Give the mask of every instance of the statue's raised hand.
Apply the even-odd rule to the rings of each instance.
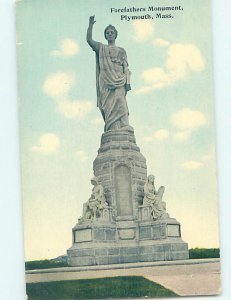
[[[90,16],[89,21],[89,25],[94,25],[95,21],[96,22],[94,18],[96,17],[94,16]]]

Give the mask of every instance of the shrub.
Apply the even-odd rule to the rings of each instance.
[[[44,259],[46,260],[42,260],[30,261],[25,263],[25,269],[27,270],[42,269],[53,268],[66,267],[68,266],[66,262],[58,262],[50,260]]]
[[[220,249],[218,248],[212,248],[208,249],[204,248],[194,248],[189,250],[189,258],[191,259],[195,259],[212,258],[220,258]]]

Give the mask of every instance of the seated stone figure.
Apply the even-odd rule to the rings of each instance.
[[[92,193],[89,199],[86,203],[83,204],[83,215],[80,219],[81,223],[82,221],[91,220],[95,220],[99,217],[100,217],[102,209],[106,208],[108,205],[105,198],[104,193],[104,191],[102,185],[99,184],[98,179],[97,177],[93,177],[91,180],[91,184],[94,186],[92,190]]]
[[[154,175],[149,175],[146,183],[144,186],[144,194],[143,205],[149,205],[151,208],[151,214],[154,220],[156,220],[166,215],[166,206],[165,202],[162,201],[162,199],[164,192],[165,189],[164,186],[161,186],[157,192],[154,183],[155,179]]]

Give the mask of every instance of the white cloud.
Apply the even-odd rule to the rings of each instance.
[[[152,68],[144,70],[141,76],[144,82],[144,87],[143,87],[136,91],[136,93],[147,93],[151,91],[151,90],[160,89],[175,83],[180,80],[184,80],[188,77],[190,73],[194,73],[201,72],[204,68],[204,62],[201,54],[199,49],[195,45],[189,44],[179,44],[173,44],[168,47],[166,62],[164,68]]]
[[[73,73],[67,72],[57,72],[47,77],[43,85],[43,91],[44,91],[46,95],[57,98],[62,97],[68,93],[74,84],[75,82],[75,77]]]
[[[169,78],[163,69],[159,68],[150,68],[152,69],[147,69],[142,73],[141,77],[145,83],[146,84],[150,87],[151,85],[151,89],[159,89],[169,84],[170,79]]]
[[[103,123],[103,121],[102,117],[100,118],[101,117],[97,117],[90,122],[95,125],[99,125],[99,124]]]
[[[67,118],[71,119],[76,118],[82,118],[84,117],[92,110],[93,106],[91,102],[89,101],[76,101],[78,100],[73,101],[65,99],[61,99],[56,101],[57,105],[57,111],[62,114]]]
[[[173,136],[175,139],[179,141],[188,140],[191,135],[191,131],[190,130],[186,131],[188,130],[184,131],[176,132]]]
[[[78,44],[75,40],[68,38],[61,40],[61,41],[59,45],[59,49],[57,50],[55,50],[50,53],[52,55],[50,56],[61,57],[70,57],[74,56],[78,54],[80,50],[80,48]]]
[[[60,146],[60,142],[59,138],[56,134],[50,133],[45,133],[39,137],[36,145],[32,147],[32,151],[34,152],[38,152],[44,154],[53,154],[57,152]]]
[[[154,68],[150,69],[145,69],[141,75],[141,79],[142,78],[145,84],[146,85],[136,91],[137,94],[145,94],[153,90],[160,89],[170,84],[170,79],[168,75],[163,69],[159,68]]]
[[[152,137],[148,136],[144,136],[146,137],[143,137],[143,141],[147,143],[152,141]]]
[[[169,137],[169,133],[168,131],[164,129],[161,129],[159,130],[154,133],[154,137],[159,140],[164,140],[168,138]]]
[[[187,161],[181,164],[182,169],[183,168],[191,170],[194,170],[202,168],[204,165],[203,163],[195,161]]]
[[[174,44],[169,47],[167,56],[168,55],[166,63],[166,67],[168,71],[169,75],[173,80],[177,80],[182,79],[186,77],[189,71],[195,72],[199,72],[203,70],[204,68],[204,62],[201,54],[199,49],[194,45],[190,44],[183,44],[177,43],[179,44]]]
[[[134,33],[134,39],[138,42],[143,42],[150,38],[153,35],[154,31],[154,25],[152,21],[150,20],[136,20],[132,22]]]
[[[79,160],[82,162],[86,161],[87,159],[88,161],[88,156],[86,155],[84,151],[80,150],[78,151],[76,151],[76,156],[78,159]]]
[[[172,115],[171,120],[174,125],[179,128],[183,129],[187,129],[192,130],[203,126],[206,125],[207,121],[206,117],[202,112],[198,111],[191,110],[190,108],[182,108],[182,109]]]
[[[144,82],[144,86],[135,91],[136,94],[146,94],[152,91],[152,90],[161,89],[171,84],[173,81],[169,76],[164,69],[160,68],[153,68],[144,70],[141,76],[141,80],[142,78]]]
[[[169,46],[170,43],[166,40],[159,38],[157,38],[153,40],[153,44],[154,46],[165,47]]]
[[[70,119],[77,118],[83,118],[92,110],[93,106],[91,102],[86,100],[69,100],[69,92],[73,87],[75,83],[75,74],[68,72],[58,72],[53,74],[52,74],[45,79],[43,86],[43,90],[45,94],[49,96],[53,99],[56,106],[56,111],[61,114]]]
[[[134,91],[135,94],[144,94],[148,93],[153,90],[153,87],[151,86],[144,86],[140,88],[139,89]]]

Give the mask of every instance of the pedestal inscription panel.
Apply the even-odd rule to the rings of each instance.
[[[180,226],[178,225],[173,224],[169,224],[167,227],[167,233],[169,237],[180,237],[181,235],[180,230]]]
[[[75,243],[83,242],[92,241],[92,230],[90,229],[84,229],[76,231],[75,232],[74,239]]]
[[[127,166],[123,165],[121,165],[115,168],[115,189],[116,195],[117,215],[120,216],[132,216],[133,214],[132,198],[131,181],[131,174],[130,170]]]

